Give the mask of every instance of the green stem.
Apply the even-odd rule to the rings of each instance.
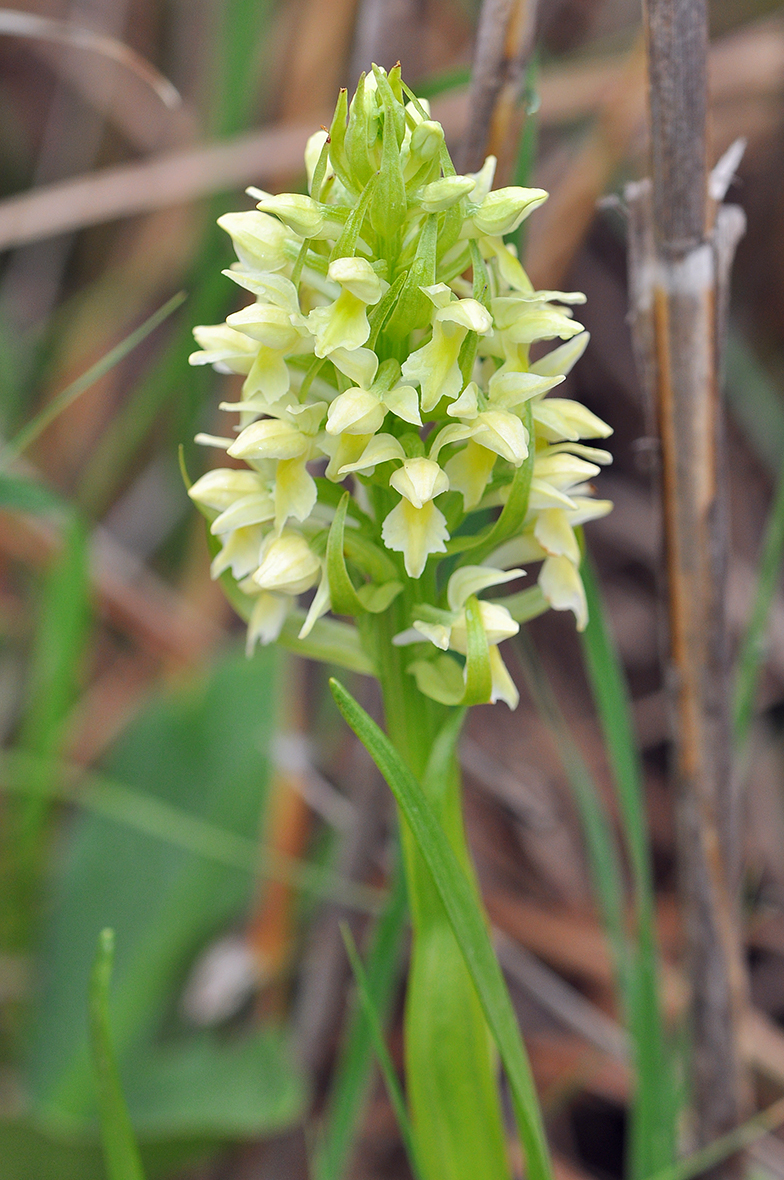
[[[401,820],[402,845],[412,917],[413,939],[405,1018],[406,1082],[417,1151],[425,1180],[505,1180],[509,1175],[497,1078],[496,1060],[479,1000],[435,885],[406,823]],[[473,883],[474,877],[464,833],[459,767],[453,755],[446,766],[435,766],[434,745],[450,711],[420,694],[413,677],[405,670],[405,650],[392,646],[392,637],[406,626],[411,606],[402,594],[390,610],[365,622],[379,670],[388,735],[422,785],[455,852]]]

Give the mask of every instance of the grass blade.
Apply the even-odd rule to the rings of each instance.
[[[386,898],[381,889],[345,880],[327,870],[276,850],[260,848],[255,841],[220,827],[163,800],[106,778],[60,762],[35,758],[15,752],[0,755],[0,787],[29,795],[46,793],[47,797],[76,803],[88,810],[199,856],[264,877],[279,881],[362,912],[377,913]],[[51,789],[47,780],[55,776],[55,785]],[[66,773],[77,781],[63,782]]]
[[[760,673],[765,657],[765,640],[771,607],[779,585],[784,557],[784,468],[782,468],[774,500],[765,528],[753,606],[738,658],[733,706],[733,729],[736,752],[741,752],[747,739],[752,720]]]
[[[431,874],[472,978],[508,1077],[516,1119],[526,1155],[528,1180],[552,1180],[552,1167],[533,1080],[514,1011],[474,892],[420,786],[387,737],[338,681],[331,679],[330,688],[344,718],[366,747],[394,794]]]
[[[67,510],[66,502],[43,484],[30,479],[7,475],[0,471],[0,509],[37,514],[49,514],[54,512]]]
[[[743,1150],[774,1131],[784,1123],[784,1098],[780,1098],[764,1110],[696,1152],[679,1160],[652,1176],[650,1180],[690,1180],[694,1177],[709,1171],[738,1152]]]
[[[393,1107],[411,1168],[416,1180],[421,1180],[422,1172],[418,1165],[413,1132],[408,1116],[402,1091],[384,1037],[382,1024],[371,994],[366,974],[350,929],[344,921],[341,925],[341,932],[354,976],[360,1002],[391,1103]]]
[[[617,985],[624,1004],[628,1005],[630,974],[629,948],[625,927],[624,900],[625,889],[620,858],[610,818],[602,802],[595,782],[573,738],[554,695],[544,668],[530,637],[523,628],[517,638],[517,649],[528,687],[538,711],[549,727],[577,806],[585,840],[589,864],[603,925],[614,957]]]
[[[187,296],[181,291],[169,300],[134,331],[49,402],[7,445],[0,458],[3,464],[16,457],[32,444],[53,421],[96,382],[119,363],[181,305]]]
[[[89,1003],[92,1052],[97,1084],[101,1134],[107,1171],[109,1180],[144,1180],[144,1171],[122,1091],[110,1031],[108,1000],[114,950],[114,931],[105,928],[99,936],[97,952],[92,972]]]
[[[677,1137],[677,1106],[659,994],[659,952],[655,927],[655,903],[642,767],[632,724],[629,694],[619,657],[609,629],[602,596],[590,558],[586,555],[581,569],[588,604],[589,622],[581,637],[584,661],[612,770],[625,842],[631,864],[636,920],[636,943],[632,967],[633,979],[628,1016],[636,1057],[636,1094],[630,1146],[630,1169],[632,1177],[646,1177],[671,1164],[675,1157]]]
[[[23,946],[28,943],[35,917],[48,842],[51,799],[58,780],[56,758],[62,747],[66,717],[78,693],[82,660],[89,632],[89,582],[86,532],[83,523],[74,516],[65,530],[63,551],[48,572],[42,591],[40,612],[33,640],[27,697],[18,735],[18,747],[32,757],[26,767],[29,793],[12,801],[0,838],[0,858],[7,876],[6,888],[0,890],[2,901],[2,937],[10,939],[12,945]]]
[[[367,1014],[359,1006],[353,1013],[330,1092],[324,1132],[316,1156],[313,1172],[314,1180],[342,1180],[362,1116],[369,1084],[372,1061]],[[407,919],[407,900],[402,864],[397,863],[387,903],[377,922],[367,959],[366,981],[368,993],[382,1028],[386,1021],[399,968],[402,937]]]

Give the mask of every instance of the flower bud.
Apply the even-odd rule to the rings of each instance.
[[[516,187],[508,187],[488,193],[470,219],[480,235],[501,236],[513,232],[529,214],[547,200],[548,194],[545,190]],[[470,232],[467,236],[477,236]]]
[[[254,460],[268,458],[284,460],[300,457],[308,448],[308,440],[298,429],[287,422],[276,419],[265,419],[253,423],[244,429],[233,444],[227,449],[231,457]]]
[[[319,204],[310,197],[300,194],[282,194],[266,197],[258,202],[258,208],[264,212],[274,214],[295,233],[304,238],[313,238],[318,236],[324,228],[325,218]]]
[[[410,155],[421,164],[435,159],[438,155],[444,142],[444,132],[441,124],[431,120],[425,120],[418,123],[411,134],[410,149]]]
[[[218,224],[231,236],[235,251],[241,264],[251,271],[277,271],[283,269],[288,261],[285,252],[285,245],[291,239],[287,228],[278,220],[261,211],[251,210],[246,212],[228,213],[218,218]]]
[[[378,68],[374,67],[379,92],[383,105],[382,145],[378,178],[370,206],[370,219],[375,232],[389,239],[399,230],[407,214],[407,200],[400,148],[403,138],[405,126],[405,118],[402,104],[397,101],[387,78]]]
[[[318,579],[321,572],[321,565],[318,559],[311,551],[304,537],[295,532],[285,532],[279,537],[270,539],[262,548],[260,566],[253,576],[253,581],[263,589],[296,596],[310,589]]]
[[[249,470],[216,468],[207,472],[194,483],[187,492],[190,498],[196,502],[221,513],[230,508],[237,499],[263,491],[264,485],[258,474]]]
[[[328,434],[337,435],[345,433],[360,435],[373,435],[382,425],[386,411],[377,395],[355,387],[338,396],[331,404],[328,411],[326,430]]]
[[[424,186],[421,192],[420,203],[422,208],[429,213],[441,212],[450,208],[471,191],[475,183],[473,177],[456,175],[442,178]]]
[[[255,303],[229,315],[226,322],[233,328],[270,348],[281,351],[286,351],[294,347],[300,337],[296,328],[292,325],[290,313],[280,308],[267,304]]]

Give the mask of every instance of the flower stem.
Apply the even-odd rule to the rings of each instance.
[[[502,1180],[509,1175],[497,1078],[496,1060],[479,1000],[429,871],[404,821],[400,824],[413,928],[413,942],[405,1014],[406,1083],[418,1154],[426,1180]],[[421,783],[469,879],[474,880],[463,824],[460,773],[454,753],[446,766],[437,766],[431,755],[439,733],[451,711],[422,695],[406,669],[404,651],[390,642],[410,614],[410,605],[398,599],[390,610],[369,620],[381,683],[388,734]]]

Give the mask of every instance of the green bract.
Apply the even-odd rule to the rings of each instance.
[[[213,563],[214,577],[230,572],[248,603],[248,646],[276,640],[301,594],[316,590],[299,634],[305,641],[327,611],[356,617],[385,611],[402,592],[408,619],[396,642],[411,645],[410,670],[422,692],[445,703],[503,699],[513,708],[518,696],[497,649],[531,613],[530,595],[490,603],[475,598],[480,591],[524,577],[520,564],[542,563],[534,593],[538,607],[573,611],[580,629],[588,619],[574,527],[609,511],[610,502],[593,499],[590,481],[611,456],[580,441],[610,435],[610,427],[576,402],[546,395],[563,381],[589,341],[569,306],[584,300],[581,294],[534,290],[512,247],[502,239],[548,197],[542,190],[515,187],[492,191],[493,158],[476,175],[456,176],[439,124],[429,119],[426,104],[406,95],[398,70],[374,69],[361,79],[350,105],[342,91],[330,130],[312,135],[306,150],[309,196],[253,191],[259,210],[226,215],[219,222],[231,236],[239,259],[226,274],[256,298],[221,325],[194,329],[200,349],[190,360],[244,375],[242,400],[222,407],[240,415],[236,439],[199,438],[246,462],[248,468],[211,470],[190,488],[220,546]],[[530,344],[559,339],[565,342],[531,363]]]

